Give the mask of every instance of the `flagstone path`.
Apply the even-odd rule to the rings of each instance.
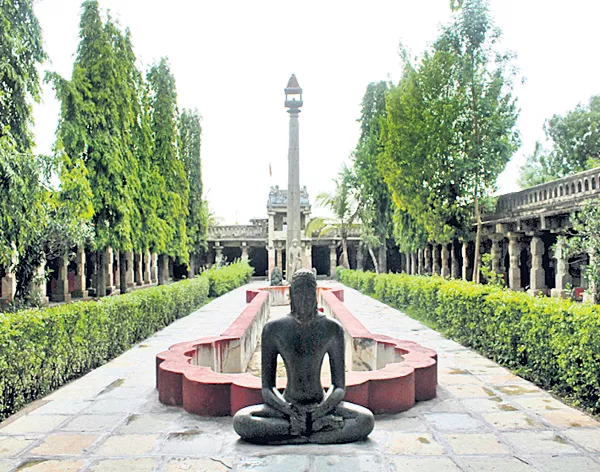
[[[174,343],[220,333],[233,321],[245,304],[245,286],[208,304],[189,316],[174,323],[107,364],[40,400],[0,424],[0,472],[100,471],[153,472],[207,471],[387,471],[449,472],[453,471],[568,472],[600,472],[600,423],[557,400],[547,393],[491,361],[452,341],[400,312],[346,287],[345,296],[347,307],[373,332],[416,341],[439,352],[439,383],[437,399],[418,404],[405,413],[377,417],[375,428],[368,441],[347,445],[257,446],[241,442],[233,431],[231,418],[202,418],[159,403],[155,387],[155,355]]]

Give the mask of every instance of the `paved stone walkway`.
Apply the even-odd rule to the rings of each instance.
[[[239,313],[245,303],[244,288],[240,288],[216,300],[144,341],[118,358],[29,406],[0,425],[0,471],[124,471],[128,472],[231,471],[407,471],[430,472],[470,471],[522,471],[591,472],[600,471],[600,423],[580,412],[565,405],[540,389],[481,356],[453,342],[397,311],[346,287],[346,305],[371,331],[417,341],[438,351],[440,359],[438,397],[401,414],[377,417],[375,429],[368,441],[349,445],[321,446],[314,445],[259,447],[239,441],[233,431],[231,418],[201,418],[159,403],[154,386],[155,354],[177,342],[222,332]]]

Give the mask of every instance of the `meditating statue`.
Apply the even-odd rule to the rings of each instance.
[[[316,293],[316,278],[311,270],[301,269],[295,273],[290,287],[291,313],[284,317],[268,322],[263,329],[261,341],[262,376],[262,393],[264,404],[250,406],[238,411],[234,417],[234,429],[245,440],[260,444],[343,443],[365,439],[374,428],[374,418],[372,412],[364,407],[343,401],[345,391],[344,344],[344,329],[337,321],[318,312]],[[277,355],[283,358],[287,374],[287,386],[282,394],[276,387]],[[321,369],[325,354],[329,356],[331,375],[331,387],[325,392],[321,383]]]
[[[289,249],[289,253],[287,257],[289,257],[288,272],[290,272],[286,274],[286,279],[290,282],[293,278],[295,272],[302,268],[302,261],[301,250],[298,246],[298,241],[294,238],[292,245]]]

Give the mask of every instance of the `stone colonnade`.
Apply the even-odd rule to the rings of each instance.
[[[48,282],[46,272],[47,263],[44,259],[36,272],[35,285],[33,290],[41,299],[42,303],[46,304],[50,300],[56,302],[68,302],[75,298],[87,298],[91,289],[95,289],[97,278],[97,270],[89,271],[87,267],[86,252],[83,247],[78,247],[75,253],[75,257],[71,262],[66,255],[58,258],[52,262],[53,271]],[[119,258],[119,252],[108,247],[104,252],[104,276],[107,294],[120,293],[120,270],[125,270],[125,278],[128,289],[150,285],[158,283],[158,255],[148,252],[127,252],[124,258]],[[1,278],[0,305],[9,303],[15,298],[17,282],[14,270],[16,262],[16,255],[10,268],[5,268]],[[168,256],[163,256],[163,276],[165,281],[169,279]],[[119,260],[125,261],[126,268],[119,267]]]
[[[548,232],[509,232],[489,235],[482,240],[481,254],[490,253],[490,267],[506,284],[511,289],[517,291],[526,290],[533,295],[542,293],[558,297],[567,296],[566,289],[575,282],[584,284],[582,276],[576,282],[569,270],[569,261],[560,247],[555,246],[556,235]],[[401,267],[403,272],[414,275],[439,275],[447,278],[473,280],[473,269],[474,243],[454,241],[446,245],[430,244],[416,251],[403,254]]]

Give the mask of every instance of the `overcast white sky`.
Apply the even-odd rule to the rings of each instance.
[[[304,105],[300,118],[300,183],[307,186],[312,201],[319,192],[332,190],[332,179],[352,151],[358,138],[361,100],[368,82],[399,78],[398,42],[402,41],[415,54],[419,54],[437,37],[439,25],[450,20],[449,0],[296,1],[100,0],[100,5],[125,27],[130,27],[139,64],[145,69],[162,56],[168,56],[176,79],[180,108],[197,108],[203,117],[202,155],[204,188],[212,210],[228,223],[246,223],[252,217],[266,217],[266,202],[270,185],[287,186],[288,115],[284,106],[284,88],[291,73],[295,73],[304,92]],[[515,191],[519,166],[543,136],[543,121],[555,113],[563,113],[600,92],[599,31],[600,1],[588,0],[491,0],[492,14],[504,33],[502,45],[519,53],[516,64],[527,81],[516,90],[521,111],[519,122],[523,145],[499,180],[501,192]],[[35,9],[43,29],[45,47],[50,59],[45,68],[70,77],[78,41],[80,0],[38,0]],[[50,153],[60,108],[49,85],[44,87],[43,102],[34,108],[37,152]],[[269,163],[274,175],[269,178]]]

